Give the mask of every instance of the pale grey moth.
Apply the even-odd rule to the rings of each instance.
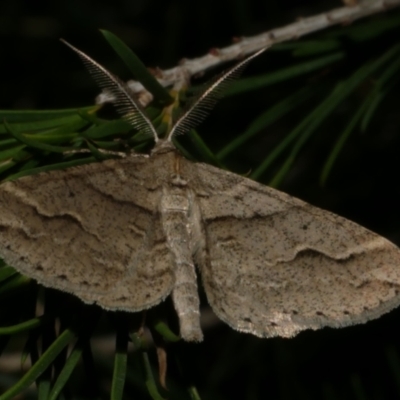
[[[132,153],[122,158],[24,177],[0,185],[0,256],[9,264],[45,286],[72,293],[87,303],[95,303],[108,310],[141,311],[156,305],[171,295],[179,320],[181,337],[188,341],[202,341],[196,273],[198,269],[209,302],[216,315],[235,329],[262,337],[291,337],[305,329],[318,329],[326,326],[339,327],[361,323],[380,316],[400,303],[400,251],[393,243],[353,222],[236,174],[204,164],[187,161],[175,148],[171,140],[174,135],[185,133],[202,119],[215,102],[223,86],[261,51],[245,59],[213,83],[177,121],[165,139],[159,138],[153,125],[121,81],[81,51],[68,44],[82,59],[101,88],[111,95],[118,110],[135,128],[154,136],[155,145],[150,155]]]

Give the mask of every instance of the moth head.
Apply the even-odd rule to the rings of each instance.
[[[181,135],[191,130],[204,120],[216,103],[222,96],[224,91],[231,81],[238,77],[248,63],[267,49],[266,47],[247,57],[216,79],[202,92],[185,112],[180,116],[164,138],[160,138],[153,124],[147,116],[139,102],[124,82],[90,57],[61,38],[60,40],[77,53],[100,88],[107,94],[117,110],[132,126],[136,130],[144,132],[153,137],[156,144],[154,151],[168,151],[174,148],[172,142],[172,138],[177,135]]]

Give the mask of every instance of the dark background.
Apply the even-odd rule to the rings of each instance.
[[[99,33],[97,29],[106,29],[116,34],[137,53],[147,66],[166,68],[174,66],[183,57],[193,58],[203,55],[211,48],[229,46],[233,37],[250,36],[290,23],[302,16],[308,16],[342,6],[339,1],[306,1],[294,0],[261,2],[252,0],[218,1],[99,1],[74,1],[62,2],[14,0],[0,3],[0,109],[45,109],[77,107],[92,104],[98,90],[75,55],[57,40],[62,37],[81,49],[123,78],[129,78],[129,74]],[[367,324],[338,330],[326,329],[316,332],[306,331],[292,339],[261,339],[235,332],[221,323],[205,329],[205,341],[201,344],[178,344],[169,349],[171,387],[184,392],[188,381],[196,386],[202,399],[400,399],[400,310],[395,311]],[[280,187],[284,191],[349,218],[379,233],[400,245],[399,133],[400,121],[398,94],[399,87],[397,79],[365,133],[355,131],[346,144],[327,183],[322,187],[318,181],[322,166],[339,133],[354,113],[354,106],[361,101],[371,83],[371,79],[338,108],[306,145]],[[318,81],[329,89],[365,62],[379,56],[399,40],[399,25],[389,32],[362,43],[353,43],[346,35],[345,26],[331,29],[343,29],[342,45],[347,55],[346,59],[328,71],[322,70],[250,93],[223,100],[199,131],[212,150],[216,151],[243,130],[257,114],[295,89]],[[246,173],[258,165],[293,126],[317,105],[310,103],[298,109],[250,142],[226,161],[230,169],[238,173]],[[245,76],[277,71],[296,62],[290,51],[271,51],[257,59],[246,71]],[[133,378],[126,386],[127,398],[150,398],[138,390]],[[287,154],[279,159],[261,180],[266,184],[285,160]],[[395,10],[370,18],[385,22],[385,18],[400,12]],[[110,379],[111,369],[103,368],[99,373],[102,380]],[[318,40],[325,31],[305,38]],[[367,20],[360,20],[353,25],[362,24]]]

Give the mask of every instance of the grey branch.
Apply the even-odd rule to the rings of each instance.
[[[162,85],[166,87],[176,84],[183,76],[191,77],[228,61],[234,60],[274,44],[295,39],[339,24],[348,24],[358,19],[394,8],[400,5],[400,0],[360,0],[357,5],[349,6],[345,6],[306,18],[300,18],[295,22],[280,28],[276,28],[252,37],[243,37],[235,43],[224,48],[216,49],[201,57],[194,59],[186,59],[181,62],[179,66],[166,70],[158,70],[157,74],[157,78]],[[138,95],[141,104],[145,106],[152,100],[152,96],[146,91],[140,82],[136,81],[129,81],[127,84],[130,90]],[[101,104],[110,100],[104,93],[97,97],[97,102]]]

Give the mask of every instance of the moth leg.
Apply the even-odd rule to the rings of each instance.
[[[161,210],[163,227],[167,240],[168,246],[173,254],[175,262],[175,284],[172,293],[172,298],[179,320],[181,337],[187,341],[201,341],[203,336],[200,325],[200,321],[199,300],[195,267],[193,262],[192,255],[190,232],[190,221],[188,215],[189,204],[187,196],[181,194],[165,193],[161,201]]]

